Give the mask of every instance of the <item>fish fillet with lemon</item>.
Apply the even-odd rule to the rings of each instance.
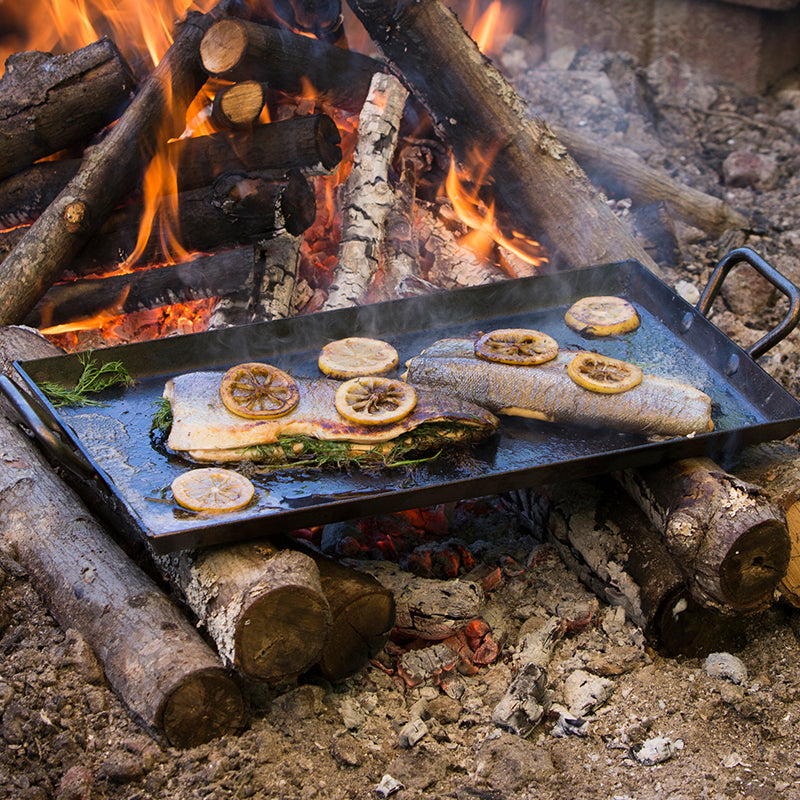
[[[341,400],[344,384],[328,378],[295,378],[300,397],[289,411],[273,417],[247,417],[233,412],[223,401],[220,390],[224,375],[220,372],[193,372],[174,377],[165,384],[164,395],[171,407],[172,421],[166,444],[169,449],[196,462],[227,462],[248,460],[275,465],[298,463],[318,465],[356,460],[390,465],[402,461],[404,454],[439,451],[457,442],[471,443],[489,437],[498,427],[498,420],[491,412],[473,403],[448,396],[435,390],[417,389],[413,408],[404,405],[403,417],[383,422],[379,415],[373,424],[358,423],[359,413],[357,402],[349,419],[337,410],[337,392]]]
[[[651,375],[643,375],[638,385],[618,393],[605,393],[584,388],[569,376],[568,367],[578,353],[562,351],[552,360],[533,366],[519,366],[485,361],[476,357],[474,341],[467,338],[441,339],[407,362],[406,380],[419,387],[434,387],[461,399],[479,403],[495,413],[522,416],[564,424],[573,424],[662,436],[687,436],[712,430],[711,400],[704,392],[678,381]]]

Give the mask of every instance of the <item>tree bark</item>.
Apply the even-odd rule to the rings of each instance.
[[[592,591],[611,605],[623,607],[626,614],[665,655],[697,657],[731,646],[738,633],[739,625],[734,618],[716,613],[697,602],[692,596],[686,578],[668,550],[661,535],[630,499],[623,497],[611,480],[565,484],[545,488],[544,493],[552,504],[548,527],[549,534],[564,561]]]
[[[337,265],[324,309],[334,309],[363,304],[372,279],[377,271],[386,218],[393,202],[393,192],[388,182],[388,175],[397,140],[399,127],[408,93],[394,76],[378,73],[373,79],[359,117],[359,134],[353,157],[353,165],[344,187],[341,233]]]
[[[102,142],[87,152],[80,170],[27,232],[0,266],[0,325],[18,322],[26,315],[109,214],[134,188],[157,143],[178,135],[183,131],[186,108],[205,80],[198,51],[203,34],[236,0],[223,0],[214,11],[204,15],[191,14],[182,24],[173,43],[132,102]]]
[[[0,180],[48,155],[78,145],[82,147],[90,138],[119,117],[130,100],[135,84],[133,74],[116,47],[109,39],[103,38],[75,52],[57,56],[40,52],[17,53],[7,60],[5,73],[0,82]]]
[[[226,19],[216,23],[204,37],[201,46],[202,63],[210,75],[233,81],[252,80],[267,84],[271,89],[294,95],[307,95],[310,86],[316,100],[349,111],[358,112],[364,103],[373,74],[384,71],[383,65],[368,56],[282,29],[275,28],[244,20]]]
[[[389,61],[391,66],[426,108],[441,139],[451,147],[459,163],[470,164],[477,151],[492,161],[488,171],[499,217],[518,232],[544,241],[555,264],[576,267],[634,258],[658,274],[658,267],[624,228],[568,152],[542,119],[530,115],[525,104],[497,69],[481,53],[452,12],[439,0],[349,0],[350,6]]]
[[[772,602],[773,592],[787,572],[790,553],[790,543],[783,510],[773,503],[761,487],[747,483],[725,472],[706,457],[680,460],[663,466],[624,471],[615,475],[664,537],[667,546],[688,579],[693,595],[698,602],[724,612],[751,612],[765,608]]]
[[[274,684],[281,684],[294,680],[317,662],[329,637],[331,626],[331,611],[322,589],[318,568],[309,556],[298,551],[280,550],[269,539],[156,557],[157,562],[182,594],[190,608],[207,630],[224,661],[234,666],[247,678]]]
[[[216,737],[236,733],[244,724],[247,708],[240,687],[190,623],[144,573],[117,546],[71,490],[61,482],[33,444],[12,421],[6,400],[0,400],[0,468],[0,511],[3,521],[2,540],[14,553],[14,557],[29,573],[32,582],[63,629],[74,628],[84,636],[100,661],[111,686],[134,715],[150,727],[161,731],[171,745],[182,747],[195,746]],[[26,328],[0,328],[0,366],[4,375],[12,375],[12,360],[51,356],[61,351]]]

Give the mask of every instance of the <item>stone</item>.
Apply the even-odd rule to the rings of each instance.
[[[729,154],[725,159],[722,166],[723,177],[726,185],[733,187],[750,187],[760,189],[770,189],[775,187],[778,175],[778,165],[774,155],[763,155],[756,152],[745,150],[738,150]]]
[[[712,653],[707,656],[705,663],[705,670],[708,677],[724,678],[733,682],[733,683],[741,685],[747,682],[748,675],[746,666],[738,657],[728,653],[720,652],[722,653]]]

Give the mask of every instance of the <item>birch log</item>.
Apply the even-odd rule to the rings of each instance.
[[[398,80],[391,75],[381,73],[374,75],[359,118],[359,134],[353,158],[352,169],[344,187],[341,234],[337,265],[324,309],[336,309],[362,304],[366,298],[369,285],[377,270],[386,217],[393,204],[393,192],[388,182],[389,167],[396,147],[399,126],[408,94]]]

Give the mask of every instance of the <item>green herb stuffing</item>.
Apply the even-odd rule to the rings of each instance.
[[[73,388],[68,388],[59,383],[44,381],[39,385],[41,389],[55,407],[88,405],[101,405],[100,401],[93,399],[88,395],[98,393],[113,386],[131,386],[134,382],[127,370],[120,361],[107,362],[101,364],[94,359],[91,352],[78,355],[79,360],[83,367],[83,371],[76,384]]]
[[[154,402],[155,410],[151,425],[151,431],[158,431],[162,433],[168,433],[172,424],[172,410],[170,401],[166,398],[162,397]]]
[[[275,444],[254,445],[246,450],[254,462],[274,468],[289,467],[340,468],[350,464],[367,468],[396,467],[413,467],[440,457],[444,449],[463,443],[471,443],[477,440],[475,428],[451,423],[436,423],[420,426],[390,442],[368,446],[361,446],[345,441],[327,441],[305,436],[281,436]]]

